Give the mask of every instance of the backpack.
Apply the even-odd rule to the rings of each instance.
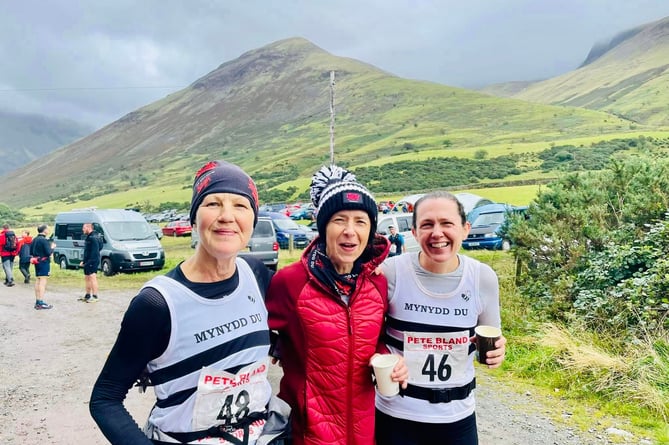
[[[12,252],[16,250],[17,246],[17,239],[15,233],[12,231],[6,231],[5,234],[5,243],[3,247],[3,250],[8,252]]]

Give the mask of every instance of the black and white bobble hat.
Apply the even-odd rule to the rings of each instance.
[[[312,202],[316,208],[316,214],[317,226],[320,237],[324,239],[326,232],[326,226],[333,214],[342,210],[362,210],[367,212],[371,221],[370,242],[376,231],[378,211],[376,202],[372,194],[361,184],[357,182],[354,174],[345,169],[334,165],[321,167],[312,178],[310,193]]]

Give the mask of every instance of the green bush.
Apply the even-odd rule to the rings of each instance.
[[[3,203],[0,203],[0,227],[4,224],[8,224],[11,226],[16,225],[20,221],[24,221],[24,215],[19,211],[11,208],[7,205]]]
[[[522,265],[518,279],[525,296],[550,319],[581,323],[591,329],[615,330],[633,335],[638,331],[661,325],[669,328],[669,261],[665,258],[669,248],[669,221],[665,214],[669,208],[669,187],[668,162],[630,160],[624,161],[611,161],[608,168],[600,172],[571,174],[549,185],[537,198],[528,211],[529,219],[516,222],[507,229],[515,248],[515,255]]]

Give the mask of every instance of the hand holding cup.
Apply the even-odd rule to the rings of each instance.
[[[493,357],[488,357],[488,352],[498,349],[495,345],[497,341],[504,337],[502,337],[501,329],[493,326],[480,325],[475,328],[478,357],[480,363],[492,366],[501,364],[501,360],[493,362],[491,361]],[[501,355],[503,359],[503,350]]]
[[[408,372],[400,356],[392,354],[375,354],[371,359],[370,363],[373,368],[377,386],[380,394],[384,396],[393,396],[399,393],[399,381],[393,379],[393,372],[397,364],[402,361],[402,365],[401,374],[405,377],[400,379],[403,381],[403,386],[406,387],[406,381],[408,377]]]

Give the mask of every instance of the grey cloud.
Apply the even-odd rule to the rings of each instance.
[[[129,0],[82,2],[27,0],[7,3],[0,18],[0,56],[4,62],[0,75],[0,108],[67,117],[100,126],[184,86],[243,53],[281,39],[302,36],[335,55],[358,59],[400,76],[464,87],[476,87],[495,82],[551,77],[579,66],[594,43],[611,38],[618,32],[669,15],[669,2],[662,0],[474,0],[410,1],[391,0],[318,2],[304,0],[264,1],[223,1]]]

